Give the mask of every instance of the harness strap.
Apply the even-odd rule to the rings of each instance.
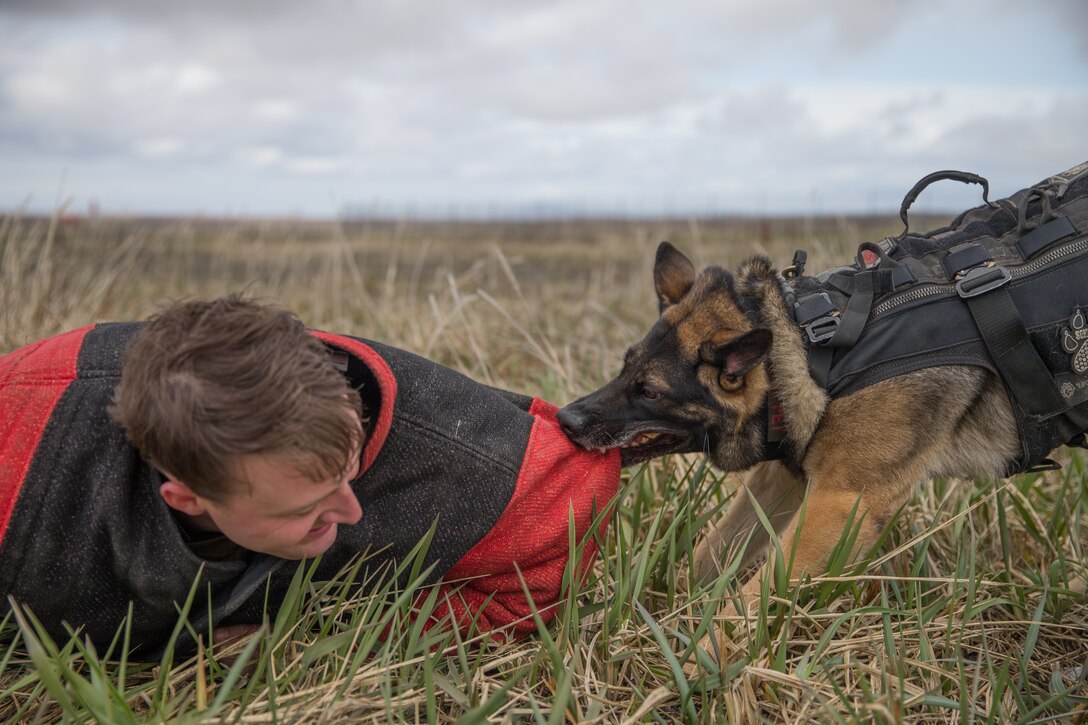
[[[809,370],[810,374],[816,383],[822,388],[826,389],[831,367],[834,352],[833,349],[825,346],[815,346],[810,349],[809,356]]]
[[[835,348],[852,347],[861,335],[870,313],[875,292],[874,283],[879,270],[866,270],[853,275],[853,290],[846,308],[840,315],[834,334],[824,340],[813,340],[814,344],[810,349],[809,360],[810,373],[819,386],[826,388],[829,376]]]
[[[908,267],[893,262],[894,266],[882,267],[871,270],[877,274],[874,285],[874,294],[878,296],[892,292],[904,285],[915,281],[915,277]],[[854,294],[856,273],[837,272],[827,277],[826,284],[830,286],[847,296]]]
[[[1077,229],[1068,218],[1063,216],[1051,220],[1036,227],[1016,241],[1015,245],[1025,260],[1030,258],[1059,240],[1064,239],[1077,233]]]
[[[826,342],[826,346],[831,348],[850,347],[854,345],[861,334],[870,313],[875,290],[874,285],[876,270],[865,270],[854,275],[854,290],[845,309],[841,315],[841,322],[834,336]]]
[[[1000,267],[987,269],[985,275],[992,279],[983,279],[983,275],[976,275],[978,286],[963,285],[973,278],[970,274],[957,287],[968,307],[981,333],[983,342],[1010,391],[1028,414],[1045,418],[1064,411],[1066,407],[1055,388],[1051,374],[1032,343],[1018,311],[1005,285],[1008,279],[1007,271]],[[1004,281],[996,282],[995,272],[1005,272]]]
[[[985,246],[976,242],[968,242],[950,248],[947,255],[942,262],[949,279],[953,279],[962,272],[992,261],[992,256]]]

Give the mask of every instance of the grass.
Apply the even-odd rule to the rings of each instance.
[[[835,554],[829,574],[764,597],[756,611],[739,613],[727,602],[735,584],[728,572],[707,589],[694,588],[685,573],[695,539],[707,521],[728,506],[736,483],[693,456],[674,456],[626,471],[589,579],[565,590],[554,621],[529,639],[505,643],[485,633],[463,637],[408,616],[423,587],[399,588],[393,576],[371,579],[360,594],[358,566],[325,583],[300,568],[282,611],[254,636],[228,647],[204,647],[190,660],[133,663],[124,626],[110,650],[98,653],[76,636],[54,643],[26,610],[16,609],[0,622],[0,721],[485,722],[1039,722],[1080,719],[1087,700],[1088,612],[1085,597],[1088,466],[1070,452],[1063,470],[1000,481],[928,480],[890,526],[881,545],[860,565]],[[485,381],[564,402],[599,385],[615,373],[624,348],[640,336],[656,314],[649,275],[656,242],[666,237],[700,262],[731,264],[762,250],[784,265],[798,246],[808,249],[812,271],[846,261],[856,243],[899,231],[892,219],[611,221],[509,224],[224,222],[194,219],[66,222],[61,214],[47,220],[8,216],[0,225],[0,352],[91,321],[140,318],[166,300],[245,289],[295,308],[312,326],[363,335],[419,352]],[[720,660],[696,653],[695,644],[715,627],[725,632]],[[405,561],[410,580],[421,580],[416,561]],[[836,550],[849,550],[849,530]],[[424,614],[438,603],[425,597]]]

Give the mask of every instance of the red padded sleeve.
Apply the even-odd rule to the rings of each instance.
[[[544,622],[554,619],[564,571],[569,559],[568,532],[569,511],[573,511],[578,542],[583,540],[595,515],[609,504],[618,490],[620,459],[618,448],[603,454],[587,451],[573,444],[561,431],[556,418],[558,407],[536,398],[529,411],[535,419],[513,495],[495,526],[446,573],[439,602],[431,618],[432,623],[452,618],[464,632],[475,617],[479,631],[501,628],[503,633],[516,636],[535,632],[536,626],[522,585],[522,577]],[[584,576],[596,555],[596,544],[590,539],[584,550],[580,574]],[[607,524],[607,516],[599,526],[602,533]]]
[[[23,483],[47,424],[58,401],[76,376],[79,352],[85,336],[93,325],[31,344],[0,357],[0,544],[3,540]]]

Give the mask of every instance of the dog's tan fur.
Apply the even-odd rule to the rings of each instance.
[[[705,450],[717,466],[726,471],[752,469],[743,488],[696,549],[693,570],[697,580],[710,581],[723,569],[730,548],[752,536],[743,564],[752,564],[768,547],[768,535],[758,522],[756,504],[767,513],[795,576],[818,572],[852,517],[860,527],[854,553],[870,547],[920,479],[928,476],[999,477],[1020,452],[1015,420],[1001,382],[982,368],[963,366],[934,367],[894,377],[833,401],[810,376],[802,334],[791,318],[778,274],[766,258],[754,258],[733,274],[712,266],[697,274],[689,259],[665,242],[658,251],[654,279],[662,316],[645,337],[628,351],[622,373],[602,389],[565,407],[559,418],[569,436],[586,447],[622,447],[628,463],[676,450]],[[785,415],[786,443],[792,454],[790,465],[762,461],[764,408],[772,387]],[[745,587],[748,593],[760,585],[757,576]],[[803,526],[797,513],[804,504]],[[647,445],[645,431],[653,433]]]
[[[801,454],[802,479],[777,462],[764,462],[755,468],[725,514],[696,548],[694,570],[700,581],[716,577],[728,546],[752,530],[754,539],[745,559],[748,564],[766,548],[767,536],[757,521],[753,500],[766,510],[780,538],[781,551],[792,561],[793,576],[819,571],[831,546],[839,541],[852,513],[861,521],[854,553],[869,548],[921,478],[939,475],[1000,477],[1020,451],[1015,421],[1001,382],[980,368],[953,366],[931,368],[893,378],[832,402],[809,375],[805,350],[795,324],[788,314],[774,269],[764,259],[756,259],[738,270],[736,294],[758,301],[761,319],[772,331],[773,341],[768,357],[775,390],[785,413],[788,439]],[[740,416],[763,403],[762,367],[749,372],[742,392],[733,396],[732,405]],[[684,311],[685,297],[664,313],[687,319],[702,317],[695,310]],[[698,322],[704,336],[714,336],[714,326]],[[797,513],[804,502],[804,525],[799,533]],[[757,576],[744,588],[748,593],[760,586]],[[717,314],[735,325],[741,316]],[[720,295],[719,306],[729,299]]]

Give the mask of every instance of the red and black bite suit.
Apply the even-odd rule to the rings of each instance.
[[[198,629],[208,627],[206,602],[211,594],[213,625],[262,621],[265,599],[274,611],[296,568],[294,563],[252,551],[243,557],[210,562],[194,554],[158,491],[163,476],[132,447],[106,411],[120,377],[123,352],[141,323],[112,323],[86,327],[29,345],[0,358],[0,612],[8,610],[8,597],[30,608],[53,636],[66,638],[64,623],[79,629],[100,648],[109,645],[133,600],[132,640],[149,656],[165,643],[196,576],[203,577],[193,616]],[[353,483],[364,513],[358,525],[340,525],[335,543],[323,556],[316,578],[331,578],[358,555],[369,554],[368,567],[404,558],[437,519],[437,529],[423,564],[435,566],[430,581],[446,580],[451,596],[438,608],[463,626],[474,616],[480,628],[522,633],[535,629],[522,586],[522,576],[545,620],[552,616],[568,557],[568,512],[573,509],[579,537],[585,535],[593,517],[616,493],[620,463],[618,450],[603,456],[577,448],[559,431],[551,404],[486,386],[421,357],[377,343],[316,331],[362,396],[370,423],[361,476]]]

